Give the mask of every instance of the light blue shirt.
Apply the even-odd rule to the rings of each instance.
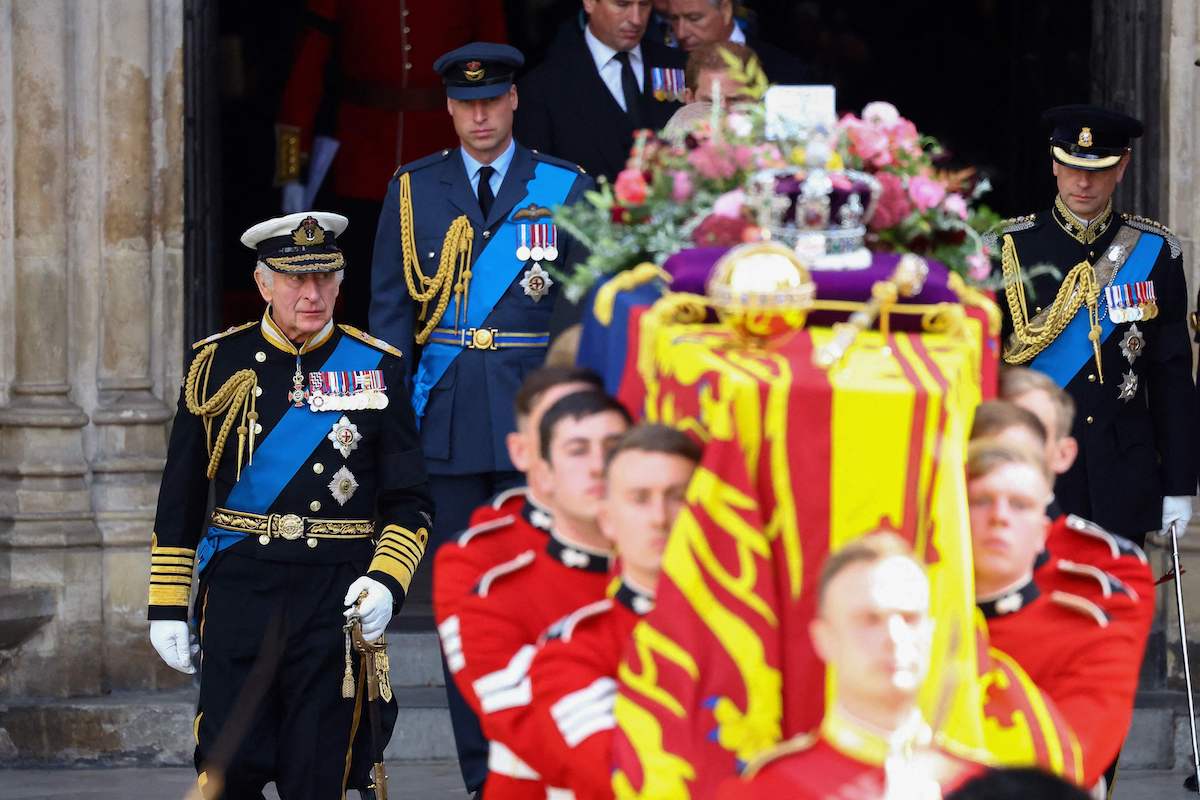
[[[489,165],[482,164],[467,153],[464,147],[460,150],[473,193],[478,197],[479,169],[484,166],[490,166],[495,170],[489,181],[492,191],[493,197],[497,196],[506,174],[515,154],[515,139],[510,139],[508,147]]]

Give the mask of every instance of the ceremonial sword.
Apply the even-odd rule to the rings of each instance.
[[[1193,775],[1186,779],[1184,786],[1191,791],[1200,791],[1200,751],[1197,747],[1197,733],[1188,648],[1181,579],[1181,572],[1176,528],[1177,523],[1173,520],[1169,527],[1172,549],[1173,567],[1178,620],[1180,631],[1182,657],[1184,669],[1193,757]]]
[[[368,714],[373,781],[369,788],[374,791],[376,800],[388,800],[387,779],[383,757],[384,742],[379,707],[380,702],[390,702],[393,696],[389,675],[390,667],[387,651],[386,637],[381,635],[375,642],[367,642],[362,635],[361,618],[356,614],[350,616],[344,628],[346,639],[347,672],[343,680],[343,695],[353,697],[354,693],[349,663],[349,649],[351,645],[359,652],[361,661],[360,679],[365,679],[366,702]],[[355,603],[355,610],[368,593],[362,591]]]

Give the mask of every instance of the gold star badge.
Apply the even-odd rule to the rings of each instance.
[[[1083,127],[1078,137],[1077,144],[1081,147],[1091,147],[1093,144],[1093,136],[1090,127]]]

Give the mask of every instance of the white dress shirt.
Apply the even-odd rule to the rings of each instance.
[[[494,169],[489,182],[494,197],[498,194],[506,173],[513,159],[515,152],[515,140],[510,139],[509,145],[490,165],[486,165],[478,161],[468,154],[464,148],[460,149],[465,168],[474,194],[478,197],[479,169],[484,166],[490,166]]]
[[[621,79],[621,63],[616,59],[617,51],[600,41],[592,32],[589,25],[585,30],[584,38],[595,63],[599,75],[622,110],[627,111]],[[630,63],[640,90],[644,90],[644,71],[640,44],[629,50]]]

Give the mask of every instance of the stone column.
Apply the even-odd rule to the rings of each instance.
[[[57,591],[57,615],[22,648],[20,668],[0,669],[0,688],[42,694],[95,693],[100,687],[99,672],[87,657],[68,659],[64,655],[96,653],[100,642],[100,588],[99,541],[88,490],[83,428],[88,421],[72,392],[71,316],[81,298],[69,272],[69,245],[75,232],[65,212],[70,189],[69,146],[71,122],[66,100],[73,80],[68,9],[64,3],[0,1],[0,86],[4,181],[0,181],[0,273],[6,290],[0,294],[6,329],[3,339],[5,397],[0,409],[0,577],[17,586],[46,583]]]
[[[73,104],[77,116],[74,156],[77,198],[73,219],[98,235],[79,240],[71,256],[75,282],[96,287],[88,295],[93,305],[72,320],[75,339],[89,342],[88,353],[80,358],[79,382],[95,382],[88,404],[92,422],[90,450],[92,500],[103,544],[105,677],[115,686],[128,687],[152,683],[158,661],[147,644],[145,616],[148,549],[166,443],[164,425],[173,414],[177,380],[169,385],[161,370],[168,361],[177,373],[177,336],[163,326],[179,328],[178,314],[164,313],[163,302],[170,297],[172,308],[179,309],[182,213],[182,74],[182,15],[167,15],[170,5],[151,0],[112,0],[74,4],[77,64]]]
[[[103,2],[0,0],[0,327],[0,404],[0,587],[52,586],[57,600],[55,617],[14,653],[0,655],[0,694],[81,695],[177,682],[148,647],[145,618],[149,544],[166,441],[166,425],[173,412],[181,370],[183,147],[181,0],[107,0]]]

